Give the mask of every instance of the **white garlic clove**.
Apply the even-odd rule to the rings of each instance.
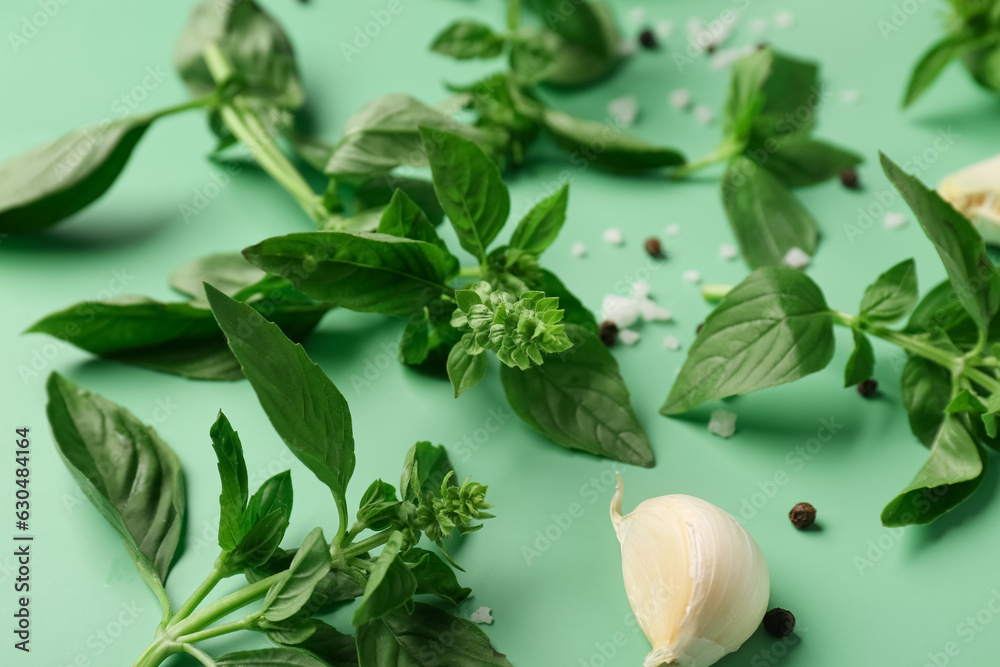
[[[646,500],[627,515],[620,514],[625,485],[619,473],[617,490],[611,504],[611,519],[621,545],[625,588],[632,609],[640,626],[653,648],[643,666],[677,665],[683,667],[707,667],[738,648],[757,629],[766,610],[769,592],[769,577],[764,557],[756,543],[730,514],[708,502],[686,495],[669,495]]]
[[[945,177],[938,186],[938,193],[960,212],[971,220],[987,243],[1000,245],[1000,155],[969,166]]]

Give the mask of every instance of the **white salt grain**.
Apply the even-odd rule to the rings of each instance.
[[[708,426],[709,432],[723,438],[731,438],[734,434],[737,415],[722,409],[716,409],[711,414]]]
[[[851,105],[856,105],[860,101],[861,93],[859,90],[853,89],[846,89],[841,91],[840,95],[842,102]]]
[[[710,61],[710,68],[714,70],[719,70],[729,66],[741,58],[757,50],[757,46],[752,44],[746,46],[719,50],[712,54]]]
[[[667,236],[675,236],[679,234],[681,229],[679,224],[676,223],[668,225],[665,229],[663,233]]]
[[[683,280],[691,283],[698,284],[701,280],[701,276],[699,271],[695,270],[689,270],[684,272],[683,276]]]
[[[642,299],[639,303],[639,311],[644,321],[668,321],[672,319],[672,314],[670,310],[658,305],[654,301],[648,299]]]
[[[694,116],[698,122],[706,125],[711,123],[714,117],[714,114],[712,109],[706,105],[698,105],[694,110]]]
[[[758,18],[751,21],[749,25],[752,32],[759,34],[763,33],[767,28],[767,20]]]
[[[633,95],[628,95],[610,101],[608,105],[608,112],[621,126],[631,126],[634,122],[638,114],[638,99]]]
[[[783,263],[789,268],[798,269],[806,266],[810,263],[811,258],[808,254],[798,247],[791,247],[786,253],[783,259]]]
[[[905,224],[906,218],[903,214],[894,212],[889,212],[885,214],[883,221],[886,228],[891,229],[898,228]]]
[[[607,228],[603,234],[603,240],[608,243],[614,245],[622,245],[623,241],[623,235],[619,228]]]
[[[619,46],[619,55],[625,57],[633,55],[637,51],[638,47],[636,42],[631,40],[622,40]]]
[[[587,251],[585,246],[583,242],[577,241],[572,244],[570,251],[572,256],[577,257],[581,257],[585,256]]]
[[[738,248],[734,245],[730,244],[722,244],[719,249],[719,253],[720,257],[727,260],[731,260],[737,258],[739,254]]]
[[[663,341],[664,347],[671,350],[678,350],[680,346],[679,340],[675,336],[671,335],[667,335]]]
[[[794,17],[790,11],[782,10],[777,13],[774,20],[776,25],[780,28],[786,29],[792,27],[795,21]]]
[[[634,7],[627,12],[627,19],[628,23],[637,27],[641,26],[646,20],[646,10],[642,7]]]
[[[647,298],[650,292],[650,284],[646,281],[640,280],[634,282],[632,285],[632,297],[641,300]]]
[[[674,32],[674,22],[666,20],[657,22],[655,26],[655,34],[661,39],[668,39]]]
[[[639,333],[630,329],[620,329],[618,333],[618,340],[624,344],[630,346],[636,343],[640,337]]]
[[[491,613],[491,609],[489,607],[481,606],[470,615],[470,620],[478,624],[492,624],[493,620]]]
[[[633,298],[620,295],[611,294],[604,297],[602,301],[602,319],[614,322],[616,326],[622,329],[630,326],[638,320],[640,313],[640,306],[639,301]]]
[[[690,106],[691,100],[690,92],[685,89],[678,89],[671,92],[669,98],[670,104],[674,107],[680,109],[685,110]]]

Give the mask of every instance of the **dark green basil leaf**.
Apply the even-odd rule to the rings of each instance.
[[[479,383],[485,375],[489,365],[487,355],[483,353],[473,355],[469,353],[465,343],[467,339],[463,338],[451,348],[447,362],[447,372],[455,393],[456,398]]]
[[[439,445],[433,445],[425,440],[417,443],[408,451],[404,464],[400,482],[400,498],[416,503],[422,502],[428,494],[440,498],[442,484],[450,472],[454,478],[454,470],[444,447]]]
[[[929,459],[910,484],[884,508],[881,517],[884,526],[925,525],[951,510],[967,498],[981,483],[985,467],[985,462],[961,417],[947,413],[933,441]]]
[[[357,626],[367,624],[408,603],[416,592],[417,586],[416,580],[408,567],[399,557],[403,539],[402,533],[395,531],[390,537],[370,573],[362,601],[353,616],[352,623]]]
[[[21,233],[34,232],[54,224],[81,210],[104,194],[112,185],[123,169],[135,146],[153,121],[154,116],[143,116],[108,123],[100,126],[78,129],[0,163],[0,233]]]
[[[327,663],[319,659],[310,653],[295,648],[283,647],[234,652],[215,659],[215,667],[328,667]]]
[[[951,399],[944,409],[945,413],[960,413],[967,412],[977,416],[981,415],[987,411],[987,406],[967,389],[963,389]]]
[[[510,66],[520,82],[527,86],[543,81],[556,74],[558,65],[556,53],[565,43],[559,36],[552,32],[543,30],[525,36],[511,42]]]
[[[228,559],[235,566],[246,563],[253,567],[260,567],[269,561],[278,549],[289,524],[293,501],[293,492],[290,471],[283,471],[268,479],[249,500],[241,521],[241,529],[243,537]]]
[[[442,112],[427,106],[410,96],[395,94],[375,99],[364,106],[346,122],[343,137],[337,145],[326,167],[326,172],[343,180],[359,182],[375,176],[384,174],[401,165],[416,167],[427,165],[427,159],[418,128],[423,126],[458,133],[471,138],[480,138],[478,130],[460,124]]]
[[[364,590],[364,580],[341,569],[332,569],[316,585],[309,600],[303,607],[297,617],[303,617],[313,614],[321,614],[329,612],[362,595]],[[288,569],[296,553],[296,549],[288,550],[277,549],[267,561],[257,566],[245,570],[247,581],[253,583]]]
[[[759,51],[766,57],[770,55],[771,60],[766,80],[762,84],[762,102],[753,124],[751,145],[777,135],[785,136],[808,132],[815,124],[815,111],[822,102],[822,94],[819,88],[817,64],[790,58],[769,48]],[[803,118],[802,109],[810,112]]]
[[[812,280],[794,269],[765,268],[756,270],[730,292],[707,318],[693,345],[660,413],[667,415],[683,413],[704,402],[746,393],[793,381],[824,368],[833,357],[834,345],[832,317],[822,293]]]
[[[968,220],[940,197],[936,191],[928,189],[915,177],[905,173],[885,155],[880,153],[883,168],[887,176],[906,201],[941,258],[958,299],[969,313],[981,331],[985,332],[1000,307],[1000,274],[987,256],[983,239]]]
[[[921,357],[911,357],[904,366],[901,376],[901,396],[903,404],[907,411],[911,430],[917,438],[927,446],[931,447],[943,420],[943,412],[951,397],[951,377],[948,370]]]
[[[471,593],[471,589],[460,585],[452,568],[435,553],[418,547],[414,547],[401,555],[402,560],[410,565],[410,570],[417,582],[416,594],[427,594],[434,595],[457,606]]]
[[[238,253],[221,253],[210,255],[185,263],[170,274],[169,283],[172,288],[198,302],[206,302],[203,284],[207,282],[229,296],[233,296],[242,290],[261,281],[267,274],[249,263],[243,255]]]
[[[219,544],[224,551],[231,551],[237,547],[244,534],[241,524],[246,506],[249,498],[248,475],[240,439],[221,410],[210,430],[212,445],[217,457],[217,465],[221,481]]]
[[[282,27],[252,0],[220,3],[215,0],[203,0],[195,9],[182,31],[175,48],[174,60],[181,77],[194,96],[204,96],[216,90],[216,84],[203,59],[205,48],[211,42],[216,42],[233,66],[249,96],[265,99],[287,109],[296,109],[302,105],[304,97],[292,47]]]
[[[461,60],[478,58],[483,59],[495,58],[501,54],[505,41],[502,37],[494,33],[488,25],[469,20],[460,20],[451,24],[436,36],[431,46],[432,51]]]
[[[920,334],[938,330],[944,331],[952,340],[975,342],[977,335],[976,325],[958,299],[950,282],[945,280],[934,287],[922,298],[913,311],[904,330],[908,333]]]
[[[357,520],[371,530],[376,531],[386,530],[397,516],[400,503],[396,496],[394,487],[378,479],[371,484],[363,496],[359,504],[359,509],[357,513]]]
[[[299,644],[299,648],[306,649],[323,660],[330,667],[358,667],[358,654],[354,637],[341,633],[328,624],[318,619],[309,619],[315,628],[314,632],[305,640]]]
[[[982,40],[977,40],[965,31],[949,36],[939,41],[926,51],[911,73],[903,103],[904,108],[909,106],[928,89],[941,73],[947,65],[967,52],[983,45]]]
[[[272,424],[292,453],[324,483],[329,487],[341,508],[345,504],[344,493],[354,470],[355,460],[351,416],[345,399],[325,373],[312,361],[301,347],[288,339],[278,327],[266,320],[250,307],[235,301],[210,286],[206,286],[206,292],[219,325]]]
[[[496,165],[476,143],[455,134],[421,126],[420,136],[429,158],[435,190],[440,204],[454,227],[463,248],[484,262],[488,246],[495,238],[506,222],[510,209],[510,195]]]
[[[858,155],[825,142],[798,135],[794,135],[790,138],[769,144],[766,139],[763,145],[766,155],[763,165],[786,186],[794,188],[813,185],[838,177],[843,170],[856,166],[862,161]],[[760,147],[749,151],[752,156]]]
[[[670,148],[655,146],[603,123],[578,119],[560,111],[546,110],[543,118],[545,126],[557,144],[572,154],[570,160],[574,165],[582,168],[591,165],[604,170],[619,173],[635,173],[685,164],[685,156]]]
[[[400,341],[399,354],[401,362],[410,365],[419,365],[427,359],[430,349],[429,314],[426,307],[423,311],[413,314],[408,322]]]
[[[860,307],[860,316],[870,321],[881,323],[892,323],[906,316],[917,303],[918,289],[914,259],[907,259],[894,266],[879,276],[877,280],[866,289]]]
[[[505,656],[494,649],[486,635],[472,622],[446,613],[428,605],[415,603],[413,613],[398,609],[373,622],[358,628],[357,640],[360,667],[512,667]],[[446,636],[449,640],[446,646],[443,640]]]
[[[845,387],[856,385],[872,377],[875,363],[874,351],[870,342],[864,333],[853,329],[854,348],[848,360],[845,371]]]
[[[511,238],[510,247],[520,249],[538,256],[555,240],[565,221],[568,202],[568,184],[564,184],[557,192],[541,200],[524,216],[515,229]]]
[[[255,628],[264,632],[271,641],[278,645],[291,646],[300,645],[307,640],[315,632],[316,627],[312,620],[297,615],[282,621],[272,622],[260,617],[255,622]]]
[[[576,2],[569,8],[559,0],[532,0],[528,5],[542,17],[544,25],[555,39],[550,48],[554,57],[554,65],[544,78],[546,82],[563,86],[578,86],[590,84],[602,78],[618,64],[620,57],[620,35],[614,20],[613,9],[605,2]]]
[[[565,313],[563,321],[567,324],[575,324],[596,333],[599,328],[595,317],[566,287],[556,275],[545,269],[541,269],[540,276],[530,282],[530,289],[542,291],[549,297],[557,297],[559,301],[559,306]]]
[[[744,156],[737,156],[730,161],[721,184],[723,202],[732,228],[747,264],[752,268],[767,266],[781,266],[786,253],[792,248],[798,248],[810,255],[815,253],[818,235],[817,225],[810,214],[787,188],[771,173]]]
[[[631,464],[652,467],[654,460],[651,446],[631,406],[628,389],[620,375],[615,359],[592,330],[567,323],[566,332],[574,346],[564,353],[547,356],[545,364],[522,370],[501,365],[501,378],[506,395],[515,413],[531,426],[559,445]]]
[[[118,533],[147,584],[161,597],[165,597],[161,583],[166,580],[176,553],[185,515],[184,481],[180,463],[176,455],[151,427],[144,424],[130,412],[106,399],[88,392],[53,371],[47,382],[47,414],[57,449],[74,479],[91,502]]]
[[[418,204],[411,199],[403,190],[397,190],[383,212],[378,225],[377,233],[384,234],[430,243],[440,248],[445,256],[446,270],[445,275],[450,279],[459,273],[459,260],[451,254],[443,240],[439,237],[434,226]]]
[[[773,52],[768,49],[761,49],[742,57],[733,64],[726,104],[723,113],[723,133],[733,144],[744,147],[752,134],[754,125],[765,103],[764,86],[771,72],[771,66],[773,59]]]
[[[302,293],[349,309],[364,312],[376,312],[398,316],[407,316],[419,310],[434,298],[450,291],[447,281],[450,264],[449,256],[435,244],[376,233],[319,231],[297,233],[270,238],[243,251],[250,262],[268,272],[289,279]]]
[[[327,574],[331,568],[331,560],[327,545],[321,529],[317,527],[307,535],[298,549],[290,565],[286,576],[273,585],[268,591],[261,607],[262,618],[270,622],[279,622],[288,619],[297,613],[310,599],[316,586]]]

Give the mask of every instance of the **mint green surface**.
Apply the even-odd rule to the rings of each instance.
[[[491,606],[496,621],[487,632],[516,666],[639,666],[650,647],[632,619],[621,581],[619,549],[608,516],[615,469],[627,482],[626,509],[651,496],[681,492],[706,499],[743,518],[771,566],[771,605],[792,609],[799,621],[796,637],[782,642],[759,632],[723,666],[995,665],[1000,647],[1000,588],[1000,506],[995,465],[972,500],[929,527],[888,530],[879,525],[879,510],[913,477],[927,453],[910,434],[899,400],[900,352],[876,343],[879,397],[867,401],[841,385],[851,337],[839,330],[837,355],[828,369],[803,381],[728,403],[739,416],[736,437],[725,441],[707,433],[707,409],[682,420],[656,414],[708,307],[681,273],[697,268],[707,282],[736,282],[746,273],[742,262],[719,259],[718,245],[732,240],[717,192],[718,169],[679,185],[659,178],[627,179],[578,169],[552,154],[511,179],[515,216],[565,175],[572,179],[568,223],[544,261],[592,308],[639,277],[650,280],[653,296],[675,314],[675,322],[645,325],[638,345],[614,350],[658,457],[655,469],[634,469],[559,449],[511,416],[493,366],[482,384],[455,401],[449,385],[409,372],[394,360],[400,320],[333,311],[306,347],[344,393],[353,411],[358,452],[352,507],[373,477],[396,480],[406,449],[422,438],[447,445],[459,474],[487,483],[498,516],[456,552],[474,596],[460,611]],[[11,648],[13,557],[0,555],[0,665],[129,666],[153,636],[159,613],[113,532],[83,499],[57,456],[44,417],[44,377],[53,369],[127,407],[155,426],[185,464],[190,512],[184,552],[167,585],[180,600],[202,579],[214,558],[219,483],[207,430],[221,407],[243,437],[253,485],[285,467],[293,470],[297,504],[286,542],[297,543],[317,523],[332,535],[337,514],[327,492],[283,448],[246,383],[200,383],[101,361],[42,336],[18,334],[42,315],[80,300],[133,292],[168,299],[166,276],[178,264],[209,253],[235,250],[271,235],[311,228],[293,200],[262,174],[246,168],[186,223],[179,207],[212,192],[211,137],[200,115],[167,119],[148,133],[119,183],[96,205],[46,234],[0,241],[3,314],[0,318],[0,435],[11,445],[15,426],[33,429],[33,651],[27,656]],[[860,194],[831,183],[798,192],[825,233],[809,274],[822,286],[832,307],[855,312],[865,285],[894,263],[914,256],[923,292],[945,275],[914,219],[896,231],[876,222],[852,239],[847,232],[864,209],[884,198],[891,210],[908,213],[877,167],[878,148],[912,171],[911,156],[928,156],[921,175],[927,183],[996,151],[998,104],[955,67],[905,115],[898,108],[910,66],[939,34],[941,2],[911,3],[900,27],[884,39],[877,22],[892,20],[892,2],[795,3],[664,0],[647,3],[649,20],[675,20],[670,46],[683,48],[687,17],[713,18],[726,9],[746,8],[732,45],[755,42],[748,21],[792,9],[795,27],[767,30],[764,38],[791,54],[819,60],[827,87],[816,135],[864,154]],[[172,43],[193,2],[48,1],[59,12],[16,50],[10,41],[44,2],[8,0],[0,5],[0,90],[0,157],[6,158],[69,129],[119,115],[120,100],[153,71],[135,111],[147,111],[186,99],[171,66]],[[492,65],[454,63],[425,49],[434,32],[461,14],[501,23],[504,10],[497,0],[399,0],[404,10],[348,64],[339,45],[388,3],[268,0],[295,43],[318,127],[332,141],[349,114],[375,95],[404,91],[432,103],[444,98],[443,81],[466,82]],[[609,81],[579,94],[550,96],[569,111],[599,120],[610,98],[636,93],[643,111],[634,132],[698,157],[716,145],[720,123],[705,127],[667,104],[668,91],[681,87],[720,113],[729,72],[710,70],[704,58],[678,72],[668,51],[638,53]],[[0,473],[0,554],[11,552],[13,480]],[[822,530],[802,534],[790,526],[786,513],[799,500],[816,505]],[[678,223],[682,233],[663,240],[669,260],[656,264],[642,253],[642,240]],[[265,643],[261,637],[216,640],[212,653]],[[624,247],[606,246],[600,233],[612,225],[624,230]],[[844,88],[861,90],[861,103],[848,106],[838,96]],[[666,350],[660,341],[670,333],[681,339],[681,352]],[[578,239],[588,246],[587,258],[573,258],[568,249]],[[12,470],[12,447],[7,446],[0,470]],[[346,611],[331,619],[346,631]]]

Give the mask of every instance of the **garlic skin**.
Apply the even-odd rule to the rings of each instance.
[[[621,546],[625,589],[635,617],[653,648],[645,660],[644,667],[675,665],[683,667],[707,667],[738,648],[759,626],[766,610],[769,594],[769,576],[765,559],[757,544],[731,515],[708,502],[686,495],[668,495],[646,500],[624,517],[621,513],[624,483],[619,473],[617,489],[611,504],[610,515]]]
[[[960,212],[971,220],[987,243],[1000,246],[1000,155],[989,159],[976,163],[947,176],[939,183],[938,190],[939,194]]]

